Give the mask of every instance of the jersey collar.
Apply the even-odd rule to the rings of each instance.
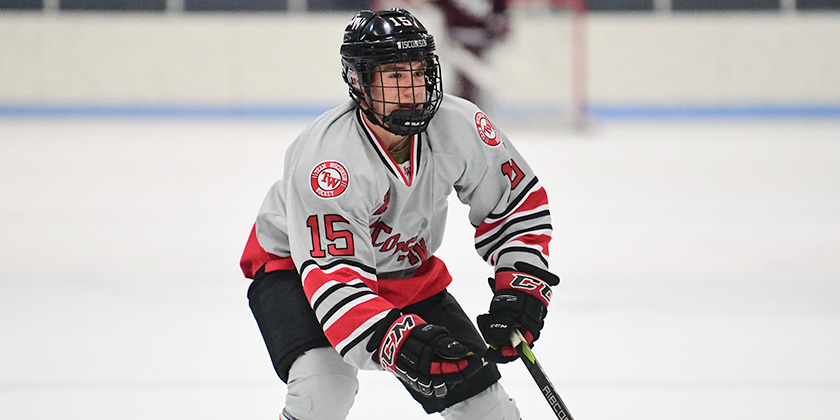
[[[418,168],[420,160],[420,134],[411,135],[410,145],[406,146],[411,148],[409,160],[403,165],[398,164],[383,145],[381,140],[376,136],[362,116],[361,111],[357,109],[357,118],[369,141],[376,151],[381,160],[392,174],[392,175],[401,180],[405,185],[411,187],[416,180],[418,175]],[[406,170],[402,169],[406,166]]]

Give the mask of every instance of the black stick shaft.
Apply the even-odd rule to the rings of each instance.
[[[558,420],[574,420],[553,385],[536,359],[527,343],[517,330],[513,336],[512,341],[518,354],[532,377],[538,386],[543,396],[550,406]]]

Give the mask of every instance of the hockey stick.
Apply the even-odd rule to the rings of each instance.
[[[526,341],[519,331],[515,330],[511,338],[511,342],[532,377],[540,389],[543,396],[549,404],[558,419],[563,420],[573,420],[572,416],[542,368],[536,359]]]

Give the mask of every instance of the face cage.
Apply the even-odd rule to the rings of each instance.
[[[378,66],[379,70],[370,72],[369,82],[364,86],[368,107],[362,108],[364,112],[372,122],[397,135],[411,135],[424,131],[439,107],[442,99],[442,85],[438,57],[432,53],[427,59],[401,62],[410,64],[408,69],[394,70],[380,70],[385,64]],[[388,76],[396,72],[405,72],[408,76],[406,81],[386,82]],[[418,70],[424,71],[424,85],[414,84],[413,73]],[[396,89],[396,98],[388,98],[387,91]],[[403,97],[405,90],[411,88],[411,95],[407,98]],[[374,100],[372,93],[378,89],[378,97],[383,100]],[[389,111],[387,115],[379,110],[393,107],[397,108]],[[421,62],[423,67],[419,68],[414,67],[416,62]],[[379,86],[373,88],[373,81],[379,81]],[[426,91],[420,94],[420,88]]]

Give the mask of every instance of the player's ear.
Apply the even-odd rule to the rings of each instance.
[[[348,68],[344,75],[346,82],[350,85],[360,94],[361,98],[360,105],[365,109],[369,109],[370,105],[368,104],[369,98],[365,95],[365,91],[362,87],[357,73],[355,70]]]
[[[348,69],[345,76],[347,82],[359,91],[362,91],[356,71],[352,70],[353,69]]]

